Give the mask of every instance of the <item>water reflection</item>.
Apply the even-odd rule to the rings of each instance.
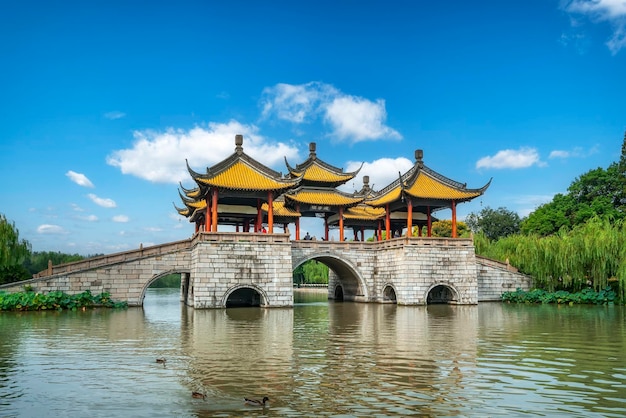
[[[180,304],[178,292],[150,288],[143,309],[0,314],[0,416],[66,416],[70,410],[77,416],[293,416],[337,415],[342,416],[386,415],[397,416],[478,416],[529,415],[570,416],[622,416],[626,414],[626,328],[623,307],[568,307],[503,305],[498,303],[475,306],[432,305],[419,307],[329,302],[325,293],[298,293],[294,309],[241,308],[221,310],[194,310]],[[272,406],[265,410],[244,406],[243,397],[261,398],[268,395]],[[192,390],[207,394],[207,400],[191,398]],[[156,357],[168,358],[165,366],[156,363]]]

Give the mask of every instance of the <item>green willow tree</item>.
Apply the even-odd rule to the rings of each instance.
[[[626,218],[626,132],[625,134],[619,162],[613,163],[606,169],[598,168],[589,171],[574,180],[568,188],[568,194],[556,194],[552,201],[541,206],[527,217],[521,224],[521,231],[526,234],[537,234],[544,236],[556,233],[563,228],[570,230],[575,227],[583,224],[594,217],[616,222]]]
[[[452,220],[441,220],[432,223],[432,237],[452,237]],[[471,232],[469,228],[466,223],[462,221],[457,221],[457,237],[469,237]]]
[[[28,272],[21,264],[30,256],[31,246],[29,242],[23,239],[21,241],[19,237],[19,232],[14,223],[8,221],[4,214],[0,214],[0,284],[8,283],[29,278]]]
[[[481,232],[485,234],[489,239],[494,240],[510,235],[515,234],[520,232],[520,228],[521,220],[518,214],[503,207],[494,210],[487,206],[478,213],[471,213],[467,216],[465,221],[472,232],[476,233]]]
[[[575,292],[590,287],[598,291],[610,286],[615,288],[622,301],[626,301],[626,222],[617,222],[595,217],[571,230],[561,229],[558,233],[543,237],[536,234],[526,235],[516,234],[494,241],[489,240],[484,234],[477,234],[474,239],[477,254],[503,261],[508,260],[522,272],[533,277],[535,286],[549,291],[566,290]]]

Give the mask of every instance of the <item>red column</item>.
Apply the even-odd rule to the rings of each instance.
[[[204,231],[206,232],[210,232],[211,228],[211,220],[212,216],[211,211],[210,199],[212,195],[211,191],[211,195],[207,196],[206,200],[205,198],[207,204],[206,208],[205,219]]]
[[[296,240],[300,240],[300,217],[297,217],[295,221],[295,227],[296,229],[295,234],[295,238]],[[296,207],[297,212],[299,213],[300,211],[300,207],[299,203]]]
[[[427,237],[431,237],[432,235],[432,226],[431,211],[430,206],[427,206]]]
[[[324,220],[325,230],[325,240],[328,241],[329,239],[329,233],[328,218],[328,214],[325,214]]]
[[[381,241],[382,239],[382,233],[381,228],[382,230],[381,222],[379,219],[378,224],[377,237],[377,241]]]
[[[217,232],[217,228],[218,212],[217,207],[218,203],[218,192],[217,188],[213,188],[212,191],[212,202],[211,206],[212,216],[212,224],[211,231],[213,232]]]
[[[340,242],[343,242],[344,240],[344,231],[343,212],[343,207],[340,207],[339,210],[339,226],[340,230],[339,237]]]
[[[361,241],[363,242],[365,241],[364,234],[364,227],[362,227],[360,228],[361,236]]]
[[[255,221],[254,227],[254,231],[255,233],[260,232],[262,223],[262,219],[261,204],[259,199],[257,199],[257,215]]]
[[[389,204],[386,204],[386,216],[385,220],[386,238],[387,240],[391,238],[390,229],[390,219]]]
[[[410,198],[405,199],[407,200],[408,208],[407,206],[408,211],[407,222],[407,236],[410,237],[412,236],[412,222],[413,210],[412,203]]]
[[[452,238],[456,238],[457,236],[457,228],[456,209],[456,201],[454,200],[452,200]]]
[[[269,190],[268,195],[268,233],[272,234],[273,232],[273,192]]]

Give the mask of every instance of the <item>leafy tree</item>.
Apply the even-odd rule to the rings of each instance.
[[[503,207],[494,210],[489,207],[484,207],[478,214],[474,213],[470,213],[466,218],[466,222],[469,228],[475,233],[482,232],[488,238],[494,240],[513,234],[519,233],[520,229],[521,219],[518,214]]]
[[[328,284],[329,268],[322,263],[313,260],[309,260],[296,268],[293,273],[293,277],[294,283],[303,284],[301,283]]]
[[[8,221],[4,215],[0,213],[0,284],[9,283],[16,281],[27,279],[29,276],[27,270],[22,267],[24,260],[30,255],[31,247],[30,242],[19,238],[19,232],[14,223]]]
[[[19,232],[14,223],[10,223],[3,214],[0,214],[0,266],[11,266],[20,264],[30,255],[31,247],[30,243],[28,241],[19,239]]]
[[[63,264],[82,260],[94,256],[89,256],[85,257],[78,254],[66,254],[59,252],[34,252],[24,263],[24,267],[33,274],[40,272],[48,268],[48,262],[51,261],[53,265]]]
[[[432,223],[432,237],[452,237],[452,220],[441,220]],[[457,237],[468,237],[470,234],[470,230],[465,222],[461,221],[457,221]]]
[[[613,163],[607,169],[599,168],[591,170],[575,179],[569,187],[567,195],[557,194],[552,201],[541,206],[531,214],[522,222],[521,229],[524,234],[535,233],[544,236],[557,233],[562,227],[569,230],[576,226],[581,225],[594,217],[614,221],[623,220],[626,214],[623,209],[623,203],[626,196],[624,192],[624,177],[620,173],[618,163]]]

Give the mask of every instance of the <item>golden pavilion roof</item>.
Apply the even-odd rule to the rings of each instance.
[[[285,200],[274,200],[273,203],[273,216],[276,218],[297,218],[301,216],[299,212],[292,208],[285,206]],[[268,203],[263,203],[261,207],[262,211],[267,213],[269,207]]]
[[[364,201],[364,197],[348,194],[332,188],[319,188],[304,186],[294,190],[291,190],[284,194],[285,200],[290,203],[299,203],[313,206],[332,207],[346,207],[356,205]]]
[[[383,218],[385,215],[385,210],[382,208],[378,208],[372,207],[362,204],[352,207],[347,209],[343,214],[344,219],[351,220],[355,220],[374,221]]]
[[[297,185],[301,181],[300,177],[283,177],[281,173],[277,172],[253,159],[243,152],[242,144],[243,138],[241,135],[236,135],[236,148],[233,154],[221,162],[207,169],[205,174],[199,173],[192,170],[187,162],[188,170],[193,178],[200,187],[206,186],[235,191],[284,191]]]
[[[373,196],[366,200],[366,204],[376,207],[381,207],[391,203],[400,201],[407,197],[412,198],[420,202],[432,202],[442,206],[447,206],[447,203],[452,201],[461,202],[467,201],[477,197],[483,194],[490,184],[491,180],[481,188],[475,189],[468,189],[465,184],[454,181],[438,173],[424,165],[422,159],[422,153],[420,149],[416,153],[416,162],[414,166],[405,173],[399,176],[396,180]]]
[[[343,184],[352,179],[357,175],[360,169],[353,172],[343,172],[343,169],[331,165],[317,158],[316,151],[316,145],[313,141],[309,146],[310,153],[308,158],[303,163],[299,164],[294,167],[290,166],[286,158],[285,162],[291,176],[294,177],[301,177],[305,184],[314,185],[321,184],[333,187]]]

